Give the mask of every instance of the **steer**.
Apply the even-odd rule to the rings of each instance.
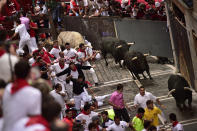
[[[134,51],[130,51],[126,53],[124,59],[124,66],[126,66],[128,70],[129,70],[133,77],[133,79],[136,79],[136,76],[138,80],[140,79],[139,74],[142,74],[145,79],[146,79],[146,77],[143,73],[145,70],[148,75],[150,79],[152,79],[151,74],[150,76],[148,61],[147,63],[146,56],[149,54],[143,54],[139,52]]]
[[[123,61],[125,53],[128,52],[131,45],[135,43],[127,43],[126,41],[117,39],[118,38],[110,37],[103,37],[102,40],[101,47],[101,51],[106,63],[106,66],[108,66],[107,58],[107,54],[111,54],[115,60],[116,65],[118,62],[121,68],[122,67],[121,62],[122,59]]]
[[[177,107],[181,110],[183,110],[183,108],[186,108],[185,101],[188,100],[188,104],[191,109],[192,97],[192,90],[189,85],[188,83],[185,79],[185,78],[180,75],[171,75],[168,80],[168,88],[169,90],[168,97],[171,93],[172,95],[175,99]]]

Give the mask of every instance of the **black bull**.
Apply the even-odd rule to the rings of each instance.
[[[133,51],[128,51],[130,52],[126,52],[124,59],[124,63],[123,63],[131,73],[134,79],[136,79],[137,76],[137,79],[140,79],[139,74],[142,74],[145,79],[146,79],[146,77],[143,73],[145,70],[151,80],[152,78],[149,71],[149,67],[148,63],[146,59],[146,54],[143,54],[139,52]]]
[[[168,88],[169,90],[168,97],[171,93],[172,95],[175,99],[177,107],[182,110],[182,109],[186,107],[185,102],[187,100],[188,100],[188,104],[191,109],[192,97],[192,91],[188,83],[185,79],[185,78],[179,75],[171,75],[168,80]],[[183,104],[183,108],[182,106]]]
[[[122,59],[123,61],[125,53],[128,52],[131,45],[135,43],[127,43],[126,41],[117,39],[118,38],[110,37],[103,37],[101,43],[101,51],[106,63],[106,66],[108,66],[107,58],[107,54],[111,54],[115,60],[116,65],[118,62],[121,68],[122,67],[121,62]]]

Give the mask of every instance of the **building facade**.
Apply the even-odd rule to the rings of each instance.
[[[166,11],[168,18],[168,25],[170,34],[173,53],[174,59],[175,59],[175,63],[177,70],[177,72],[180,72],[187,80],[196,92],[197,90],[197,0],[167,0],[166,3]]]

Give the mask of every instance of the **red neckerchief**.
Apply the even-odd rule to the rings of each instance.
[[[97,127],[97,131],[99,131],[99,126],[97,125],[96,129]]]
[[[76,71],[77,69],[75,65],[73,70],[71,69],[73,71]]]
[[[143,117],[138,114],[135,116],[140,119],[143,119],[141,118]]]
[[[71,121],[73,121],[72,117],[70,118],[66,116],[65,118]]]
[[[64,68],[64,64],[62,65],[59,63],[60,68],[63,69]]]
[[[16,79],[13,84],[11,90],[11,94],[14,94],[21,89],[29,85],[27,81],[24,79]]]
[[[57,46],[55,46],[52,48],[59,49],[59,47]]]
[[[89,114],[83,110],[82,111],[81,113],[85,115],[89,115],[90,113]]]
[[[90,87],[94,86],[88,81],[85,81],[85,83],[89,85]]]
[[[6,52],[5,50],[1,49],[0,50],[0,57],[4,55]]]
[[[176,121],[172,123],[173,127],[175,127],[178,123],[178,121]]]
[[[78,52],[81,52],[85,54],[85,58],[86,57],[86,53],[85,50],[79,49]]]
[[[26,127],[36,124],[40,124],[46,127],[47,129],[44,131],[50,131],[50,127],[48,122],[45,118],[40,115],[36,116],[30,117],[29,121],[25,124],[25,128]]]

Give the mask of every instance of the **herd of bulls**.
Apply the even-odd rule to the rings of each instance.
[[[126,67],[129,70],[133,77],[133,79],[137,79],[140,80],[139,73],[140,75],[141,73],[146,80],[146,76],[143,74],[146,70],[146,72],[151,80],[152,79],[151,75],[149,71],[149,67],[148,63],[146,59],[147,54],[142,54],[141,52],[130,50],[131,45],[135,44],[135,42],[131,43],[127,43],[126,41],[117,39],[117,38],[108,37],[104,37],[103,39],[102,37],[101,47],[101,51],[106,63],[106,66],[108,66],[107,58],[107,54],[111,54],[115,60],[116,65],[118,62],[121,68],[122,66]],[[185,106],[185,101],[188,100],[189,107],[191,108],[192,96],[192,91],[188,83],[183,76],[176,74],[174,74],[170,76],[168,80],[168,87],[169,91],[168,95],[172,94],[172,95],[175,99],[177,107],[182,110],[185,109],[186,105]],[[121,62],[121,61],[123,60],[123,66]]]

